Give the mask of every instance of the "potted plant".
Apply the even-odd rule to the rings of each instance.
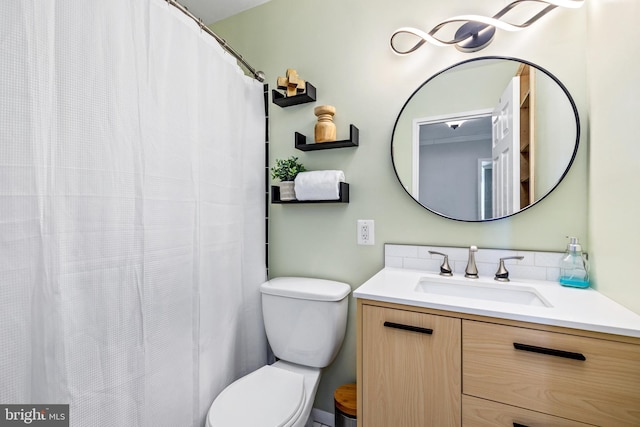
[[[302,164],[298,162],[298,158],[292,155],[290,158],[282,160],[283,159],[276,159],[276,164],[271,169],[273,179],[277,179],[281,181],[280,188],[280,199],[283,201],[290,201],[296,199],[294,187],[294,180],[298,173],[306,171],[306,168]]]

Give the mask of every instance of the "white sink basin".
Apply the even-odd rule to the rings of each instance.
[[[415,291],[430,294],[484,300],[498,302],[533,306],[552,307],[534,288],[518,285],[508,284],[503,285],[498,283],[471,283],[450,279],[444,278],[440,281],[432,278],[421,278],[416,287]]]

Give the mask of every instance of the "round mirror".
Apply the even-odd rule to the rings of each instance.
[[[580,124],[576,106],[564,85],[549,72],[527,61],[501,57],[483,57],[462,62],[432,76],[416,90],[402,108],[394,126],[391,147],[392,160],[396,174],[403,188],[423,207],[443,217],[463,221],[487,221],[507,217],[533,206],[553,190],[565,176],[575,157],[578,148]]]

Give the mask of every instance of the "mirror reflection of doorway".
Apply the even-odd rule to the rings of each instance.
[[[485,221],[509,217],[537,203],[553,190],[564,177],[575,158],[580,134],[579,120],[575,104],[564,86],[548,72],[525,62],[508,59],[499,60],[479,58],[460,63],[428,79],[407,101],[397,118],[391,143],[392,162],[398,179],[406,192],[423,207],[446,218],[463,221]],[[491,215],[483,220],[477,197],[468,200],[472,207],[466,210],[473,213],[469,216],[455,216],[445,214],[447,206],[432,205],[424,201],[424,188],[420,189],[419,144],[420,125],[461,119],[465,113],[496,108],[504,94],[505,89],[514,79],[519,80],[519,89],[510,92],[519,96],[510,103],[511,109],[495,115],[506,120],[496,120],[496,129],[508,130],[511,143],[508,154],[497,146],[492,181],[494,205],[505,206],[502,210],[495,206]],[[448,180],[448,194],[455,195],[462,193],[454,186],[454,180]],[[469,123],[454,124],[458,132],[462,132]],[[471,170],[478,170],[477,163]],[[474,177],[477,183],[479,174]]]
[[[473,112],[458,114],[454,117],[441,117],[422,120],[419,124],[419,149],[416,181],[413,187],[421,203],[430,206],[438,206],[439,213],[456,218],[474,218],[478,220],[491,218],[491,194],[487,198],[486,189],[491,192],[491,168],[484,168],[490,172],[488,177],[478,172],[478,160],[483,159],[491,159],[492,147],[492,123],[491,110]],[[486,206],[487,199],[489,204],[487,211]]]
[[[414,132],[412,196],[425,206],[429,206],[444,216],[481,221],[510,215],[534,202],[534,133],[533,102],[533,85],[530,78],[532,71],[527,67],[520,67],[516,76],[512,78],[494,107],[490,110],[481,110],[414,120]],[[491,165],[486,164],[486,158],[491,159]]]

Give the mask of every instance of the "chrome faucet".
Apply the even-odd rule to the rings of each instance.
[[[498,271],[495,274],[494,280],[503,282],[507,282],[510,281],[509,277],[509,273],[505,267],[504,262],[504,260],[512,259],[516,259],[521,260],[525,257],[521,256],[509,256],[511,257],[506,257],[500,258]]]
[[[478,279],[478,272],[475,260],[475,253],[479,249],[475,246],[471,246],[469,249],[469,256],[467,265],[465,271],[465,277],[474,279]]]

